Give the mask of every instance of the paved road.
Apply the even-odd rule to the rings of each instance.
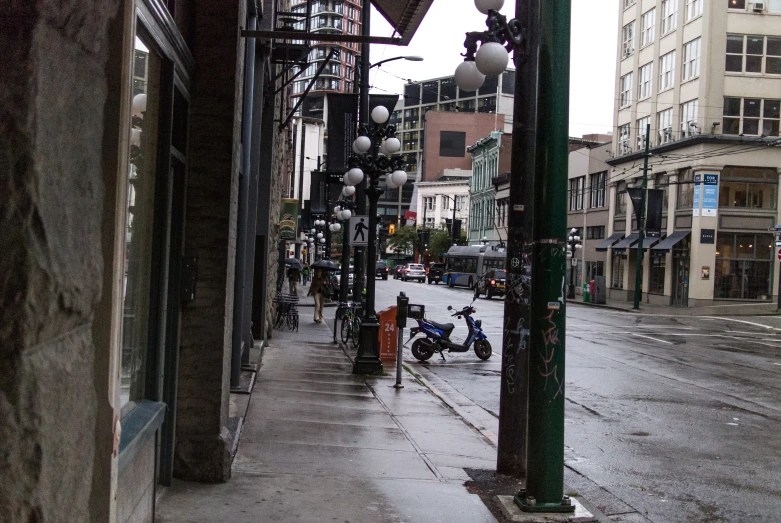
[[[781,319],[774,317],[702,317],[636,314],[571,305],[567,312],[566,423],[567,466],[600,485],[653,522],[713,521],[781,521]],[[498,416],[503,301],[481,299],[475,304],[496,355],[483,363],[473,353],[447,354],[445,362],[434,355],[427,368],[486,410]],[[399,291],[406,291],[413,303],[426,303],[427,318],[449,322],[446,306],[463,307],[473,299],[469,291],[423,284],[390,280],[377,282],[377,309],[393,304]],[[455,337],[464,337],[467,328],[456,320]]]

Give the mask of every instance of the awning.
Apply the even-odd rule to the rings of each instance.
[[[646,249],[650,249],[660,241],[662,240],[662,238],[652,237],[645,237],[643,243],[643,248]]]
[[[633,233],[628,236],[616,244],[612,247],[613,251],[621,251],[625,250],[634,246],[639,239],[639,234]]]
[[[371,0],[377,9],[401,37],[400,45],[404,46],[408,45],[421,23],[432,4],[434,0]]]
[[[614,233],[608,238],[596,246],[596,251],[607,251],[607,249],[611,247],[618,241],[623,237],[623,233]]]
[[[675,231],[668,236],[662,241],[651,249],[661,251],[668,251],[672,249],[675,245],[690,235],[690,231]]]

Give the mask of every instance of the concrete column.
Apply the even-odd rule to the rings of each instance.
[[[174,473],[177,478],[207,482],[221,482],[229,479],[231,438],[226,425],[229,407],[229,383],[235,266],[242,104],[244,44],[236,28],[246,24],[246,4],[237,0],[218,3],[196,0],[193,9],[193,55],[200,68],[194,79],[192,90],[185,243],[186,252],[197,259],[196,298],[182,308],[178,403]]]
[[[608,222],[606,226],[606,238],[610,237],[614,232],[613,227],[615,212],[615,200],[616,186],[613,185],[608,186],[606,195],[608,208]],[[612,278],[612,252],[609,248],[605,253],[605,268],[606,288],[607,296],[610,297]]]
[[[718,216],[702,216],[702,209],[693,209],[691,237],[691,250],[689,274],[689,302],[690,306],[710,304],[713,300],[714,294],[715,258],[716,244],[701,244],[701,229],[718,229]],[[699,175],[701,179],[700,184],[694,186],[694,191],[700,191],[700,207],[702,207],[702,201],[704,185],[702,185],[704,174],[718,174],[721,184],[721,168],[705,167],[699,167],[692,170],[695,178]],[[708,267],[710,271],[709,280],[703,280],[701,273],[702,267]]]
[[[121,76],[121,24],[118,34],[113,33],[119,2],[115,0],[48,3],[13,0],[4,3],[0,26],[0,47],[4,52],[0,73],[0,256],[0,473],[0,518],[9,523],[37,521],[107,521],[110,516],[112,476],[112,433],[114,409],[110,387],[113,363],[110,326],[96,323],[110,316],[112,289],[104,287],[118,245],[110,242],[114,233],[116,209],[119,95],[107,88],[116,87]],[[114,161],[106,164],[106,148],[114,151]],[[99,475],[104,484],[95,489],[94,476]],[[121,142],[128,143],[128,126]]]
[[[675,221],[677,202],[677,187],[678,175],[675,173],[668,176],[668,197],[667,220],[666,234],[671,235],[675,229]],[[672,292],[673,272],[675,269],[672,262],[672,251],[668,251],[665,257],[665,277],[664,292],[665,296],[672,297]]]

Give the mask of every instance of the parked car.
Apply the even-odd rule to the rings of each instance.
[[[402,277],[403,281],[416,280],[422,283],[426,278],[426,274],[424,265],[411,263],[406,265],[403,272]]]
[[[394,269],[393,275],[394,279],[401,279],[404,271],[405,266],[401,264],[398,264]]]
[[[483,275],[477,282],[475,288],[475,298],[479,297],[483,293],[488,300],[495,296],[504,296],[506,292],[506,270],[492,269],[483,274]]]
[[[377,262],[375,272],[375,278],[381,278],[384,280],[388,279],[389,272],[389,268],[385,262]]]
[[[332,299],[338,302],[340,291],[341,271],[335,271],[334,273],[333,290]],[[354,276],[354,266],[350,264],[348,276],[348,293],[352,293],[353,288]]]
[[[430,284],[434,283],[437,284],[442,281],[442,279],[445,269],[445,264],[441,263],[431,263],[429,266],[427,276],[427,283]]]

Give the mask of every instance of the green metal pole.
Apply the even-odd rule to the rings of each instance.
[[[537,0],[539,4],[539,49],[536,147],[534,224],[532,257],[531,310],[528,382],[527,488],[516,496],[516,501],[524,512],[574,512],[574,507],[563,491],[564,462],[565,350],[566,284],[566,203],[567,191],[571,0]]]
[[[647,189],[647,177],[650,143],[650,124],[648,124],[646,130],[644,158],[644,164],[642,180],[642,188],[640,209],[637,217],[638,221],[638,230],[639,240],[637,246],[636,279],[633,309],[638,310],[642,299],[642,287],[643,265],[644,252],[645,220],[646,195]]]

